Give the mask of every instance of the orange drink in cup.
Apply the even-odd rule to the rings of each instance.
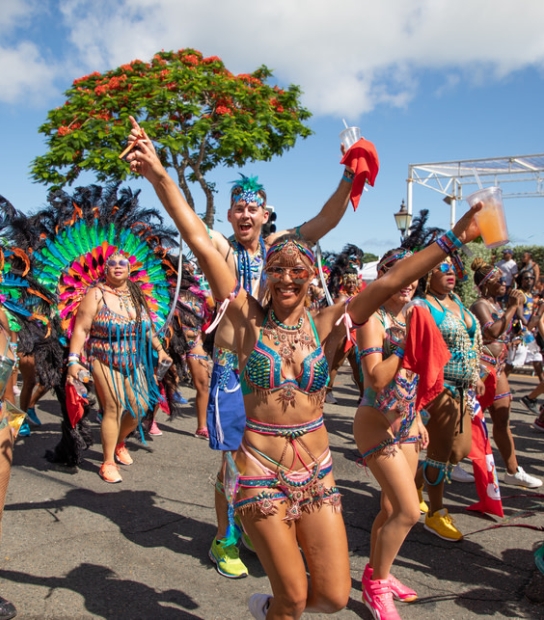
[[[477,190],[465,199],[471,207],[480,201],[483,205],[482,209],[475,215],[476,223],[487,248],[494,248],[507,244],[509,239],[504,211],[501,188],[497,187],[490,187]]]

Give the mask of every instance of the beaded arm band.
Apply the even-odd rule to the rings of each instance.
[[[379,353],[379,354],[383,354],[383,348],[381,347],[368,347],[370,348],[366,348],[361,351],[360,352],[360,357],[365,357],[369,355]]]
[[[436,242],[440,249],[451,257],[451,260],[455,270],[457,278],[461,281],[466,280],[467,276],[464,266],[457,251],[463,247],[462,243],[450,229],[449,231],[437,239]]]
[[[205,331],[206,334],[211,333],[217,326],[225,314],[229,304],[232,301],[236,298],[241,288],[239,280],[236,284],[235,289],[230,293],[228,297],[221,302],[216,316],[214,320],[210,325]]]

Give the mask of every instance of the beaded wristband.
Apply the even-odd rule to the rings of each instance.
[[[452,231],[447,231],[449,232],[436,239],[436,242],[440,249],[450,256],[457,250],[462,246],[462,244]]]
[[[403,359],[405,353],[403,348],[398,347],[394,349],[392,353],[401,359]]]
[[[462,243],[453,232],[454,231],[450,230],[445,233],[445,235],[454,245],[457,249],[461,248],[463,244]]]
[[[74,360],[70,361],[67,361],[69,362],[65,365],[68,367],[75,365],[80,365],[82,364],[78,361],[73,361]]]
[[[351,177],[347,177],[345,173],[344,174],[342,177],[342,180],[348,183],[352,183],[353,181],[353,176]]]

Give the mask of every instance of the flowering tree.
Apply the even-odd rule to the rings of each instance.
[[[198,183],[206,196],[205,222],[212,227],[214,220],[214,184],[206,179],[206,175],[218,165],[243,166],[247,161],[268,160],[295,145],[297,137],[307,138],[312,131],[302,122],[310,118],[311,113],[299,104],[300,88],[291,84],[286,90],[268,83],[273,73],[263,65],[250,74],[233,75],[216,56],[205,58],[195,49],[184,49],[157,53],[149,63],[137,60],[102,74],[96,72],[75,80],[66,93],[67,99],[64,105],[49,112],[47,121],[38,130],[47,137],[48,153],[33,159],[31,173],[34,180],[56,187],[73,184],[82,170],[94,170],[99,181],[123,180],[130,174],[129,165],[117,157],[125,145],[130,124],[127,116],[133,115],[151,138],[158,143],[158,152],[164,167],[176,170],[178,183],[189,204],[194,208],[194,201],[188,181]]]

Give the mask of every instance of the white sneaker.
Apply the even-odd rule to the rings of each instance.
[[[510,474],[506,471],[504,475],[504,482],[511,485],[529,488],[538,488],[543,484],[541,480],[535,477],[531,476],[524,471],[522,467],[518,466],[516,474]]]
[[[332,392],[333,391],[328,391],[325,398],[325,402],[329,404],[337,404],[338,401],[337,400],[334,396]]]
[[[251,596],[248,601],[248,606],[249,610],[253,616],[257,620],[266,620],[267,613],[270,602],[271,597],[272,596],[260,593],[258,593]]]
[[[469,483],[474,482],[474,476],[469,472],[463,469],[458,462],[453,469],[451,473],[451,479],[454,481],[464,483]]]

